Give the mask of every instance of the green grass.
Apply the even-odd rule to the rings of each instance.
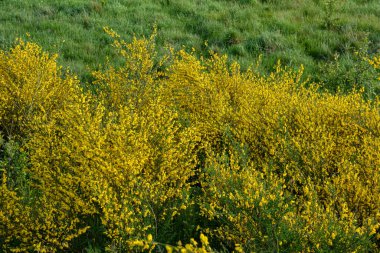
[[[323,81],[326,87],[333,90],[340,85],[347,85],[340,75],[356,73],[360,59],[354,55],[357,50],[372,55],[380,49],[380,1],[376,0],[197,0],[70,0],[63,1],[53,0],[0,0],[0,48],[7,49],[12,45],[17,37],[25,38],[27,32],[31,34],[31,39],[41,45],[47,51],[60,54],[60,63],[76,72],[82,80],[91,81],[90,70],[94,69],[108,57],[117,65],[119,61],[111,46],[112,40],[103,31],[103,26],[109,26],[128,40],[135,34],[139,36],[151,34],[153,25],[157,23],[158,31],[157,43],[159,47],[169,44],[179,49],[182,45],[194,48],[205,55],[209,49],[228,54],[234,60],[238,60],[244,69],[255,62],[259,55],[264,55],[260,71],[270,71],[279,58],[285,64],[296,68],[303,64],[305,68],[306,76],[310,75],[313,81]],[[366,70],[362,70],[366,73],[359,73],[356,81],[365,86],[367,82],[372,82],[373,76]],[[326,67],[336,67],[338,71],[326,71]],[[203,44],[208,41],[208,48]],[[336,55],[340,56],[334,61]]]

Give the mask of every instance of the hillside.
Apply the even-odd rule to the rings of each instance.
[[[305,67],[305,77],[310,76],[312,80],[324,83],[324,87],[334,90],[339,86],[344,89],[352,87],[353,83],[378,88],[378,83],[373,83],[373,74],[355,53],[372,54],[380,49],[380,2],[375,0],[340,0],[336,1],[322,0],[178,0],[130,0],[126,1],[114,0],[73,0],[61,1],[51,0],[37,1],[1,0],[0,5],[0,48],[7,49],[12,46],[17,37],[26,38],[26,33],[30,33],[30,39],[38,43],[46,50],[60,55],[59,62],[79,74],[82,80],[91,80],[89,69],[93,70],[108,57],[116,66],[120,62],[110,45],[112,40],[103,32],[103,27],[109,26],[128,40],[135,34],[139,36],[150,34],[155,23],[158,28],[158,48],[168,44],[178,49],[184,45],[188,48],[194,47],[196,51],[206,55],[210,49],[222,54],[227,53],[231,59],[238,60],[243,69],[256,62],[259,55],[263,55],[260,70],[265,73],[270,72],[279,58],[283,64],[298,68],[302,63]],[[207,40],[208,47],[204,46]]]
[[[0,0],[0,252],[72,252],[76,253],[123,252],[190,252],[195,253],[240,252],[380,252],[380,98],[380,19],[380,3],[376,1],[326,0],[303,1],[277,0],[257,1],[177,0],[104,1]]]

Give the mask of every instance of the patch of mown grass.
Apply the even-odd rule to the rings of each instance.
[[[273,68],[273,64],[280,58],[283,63],[296,68],[304,64],[306,76],[311,76],[313,80],[328,82],[328,87],[343,86],[334,75],[326,74],[319,66],[326,64],[331,66],[346,64],[348,68],[354,68],[355,64],[344,59],[351,58],[367,43],[367,53],[372,54],[380,50],[380,2],[372,0],[343,0],[335,1],[325,0],[285,1],[271,0],[210,0],[206,1],[186,0],[133,0],[127,1],[105,0],[93,0],[89,1],[79,0],[57,1],[51,0],[39,1],[35,0],[25,1],[9,0],[0,2],[0,48],[7,49],[11,47],[17,37],[24,37],[27,32],[31,35],[32,40],[38,42],[48,51],[60,53],[60,63],[78,73],[82,80],[91,81],[89,69],[94,69],[110,55],[110,61],[118,65],[120,61],[112,50],[109,40],[103,31],[103,26],[109,26],[128,40],[135,34],[148,36],[154,24],[158,27],[158,47],[169,43],[177,49],[183,46],[196,48],[199,53],[207,55],[210,49],[222,54],[226,53],[234,60],[238,60],[244,69],[256,61],[259,55],[263,55],[262,72],[268,72]],[[207,40],[209,47],[203,46]],[[336,53],[341,57],[335,58]]]

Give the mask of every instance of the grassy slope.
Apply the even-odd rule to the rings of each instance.
[[[88,67],[94,69],[100,62],[104,62],[107,55],[113,60],[114,56],[110,46],[111,39],[103,32],[103,26],[109,26],[126,38],[134,35],[149,35],[154,23],[158,25],[159,33],[158,44],[162,45],[169,43],[177,47],[183,45],[207,52],[203,42],[207,40],[210,48],[221,53],[227,53],[246,67],[255,62],[259,54],[264,54],[262,68],[268,72],[279,58],[286,64],[294,67],[305,64],[307,74],[312,74],[316,80],[324,80],[328,82],[345,82],[336,76],[342,74],[337,70],[326,74],[321,67],[333,60],[335,54],[339,54],[338,63],[330,63],[333,68],[339,68],[341,72],[356,71],[357,67],[354,52],[369,45],[367,52],[373,53],[380,49],[380,0],[338,0],[329,5],[327,0],[112,0],[68,0],[64,1],[52,0],[0,0],[0,48],[8,48],[14,41],[16,37],[25,37],[26,32],[30,33],[32,39],[42,45],[45,50],[59,53],[63,66],[69,66],[83,78],[88,80],[89,74]]]

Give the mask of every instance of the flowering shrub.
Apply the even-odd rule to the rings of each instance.
[[[0,111],[0,127],[6,141],[1,163],[2,193],[0,213],[1,221],[1,239],[3,248],[13,251],[27,251],[34,250],[42,252],[50,252],[59,249],[67,248],[71,240],[86,231],[86,225],[76,226],[80,223],[78,211],[81,207],[81,202],[73,197],[76,191],[62,190],[66,188],[66,182],[59,179],[65,176],[59,173],[63,164],[51,164],[50,168],[54,166],[54,171],[44,166],[55,151],[53,143],[33,143],[37,147],[30,151],[28,145],[29,139],[46,134],[38,131],[45,121],[51,127],[44,137],[58,139],[58,130],[53,128],[54,118],[73,104],[80,102],[81,93],[78,80],[74,77],[67,74],[66,78],[61,77],[61,69],[56,62],[57,55],[49,56],[37,44],[21,42],[9,52],[0,52],[0,97],[1,102]],[[39,161],[33,159],[29,162],[30,156],[48,147],[50,153],[45,154]],[[77,208],[72,210],[71,205]]]
[[[201,182],[205,195],[202,213],[211,220],[221,220],[221,225],[210,232],[218,241],[226,243],[226,247],[232,248],[234,244],[242,245],[247,251],[271,248],[280,250],[280,243],[290,251],[313,250],[366,250],[372,246],[369,238],[378,239],[379,217],[379,157],[379,101],[363,101],[361,92],[344,95],[319,94],[316,85],[306,89],[299,81],[301,73],[294,73],[279,66],[276,72],[267,77],[256,76],[252,71],[240,73],[238,64],[233,64],[228,68],[226,58],[215,55],[204,63],[198,60],[191,54],[180,51],[168,79],[169,96],[182,114],[187,116],[200,132],[203,144],[208,149],[205,167],[205,182]],[[268,237],[268,243],[259,243],[255,238],[262,238]],[[262,213],[268,212],[269,218],[262,220]],[[271,204],[266,208],[266,200]],[[294,238],[304,238],[297,242]],[[212,164],[206,165],[209,158]],[[281,241],[281,236],[287,239]],[[260,204],[264,207],[262,212]]]
[[[78,87],[79,82],[75,76],[72,76],[67,73],[65,78],[61,77],[62,73],[61,68],[56,62],[58,55],[50,55],[42,51],[41,47],[33,43],[26,43],[20,40],[18,44],[8,52],[0,51],[0,100],[1,106],[0,110],[1,130],[5,135],[10,136],[17,135],[24,136],[28,130],[28,125],[32,122],[32,118],[37,115],[49,115],[56,109],[63,107],[67,104],[72,103],[73,95],[79,92]]]
[[[380,56],[376,56],[371,59],[367,58],[368,63],[374,67],[372,68],[378,69],[376,70],[380,69]],[[379,79],[380,81],[380,76]]]
[[[364,101],[361,91],[335,95],[318,92],[318,86],[299,82],[303,71],[295,72],[278,65],[276,72],[263,77],[251,69],[242,73],[238,63],[228,64],[227,57],[211,53],[210,58],[197,58],[194,51],[170,50],[161,59],[157,56],[154,42],[155,34],[147,39],[135,39],[130,43],[124,42],[113,30],[105,29],[115,40],[114,46],[125,60],[124,66],[116,68],[106,64],[104,71],[94,72],[94,93],[86,93],[75,76],[62,72],[56,63],[56,57],[43,52],[36,44],[22,42],[8,52],[0,52],[0,127],[2,134],[0,141],[0,245],[4,251],[19,252],[31,251],[50,252],[70,250],[79,252],[90,245],[109,252],[142,251],[195,252],[230,251],[240,252],[263,251],[377,251],[380,246],[380,100]]]

